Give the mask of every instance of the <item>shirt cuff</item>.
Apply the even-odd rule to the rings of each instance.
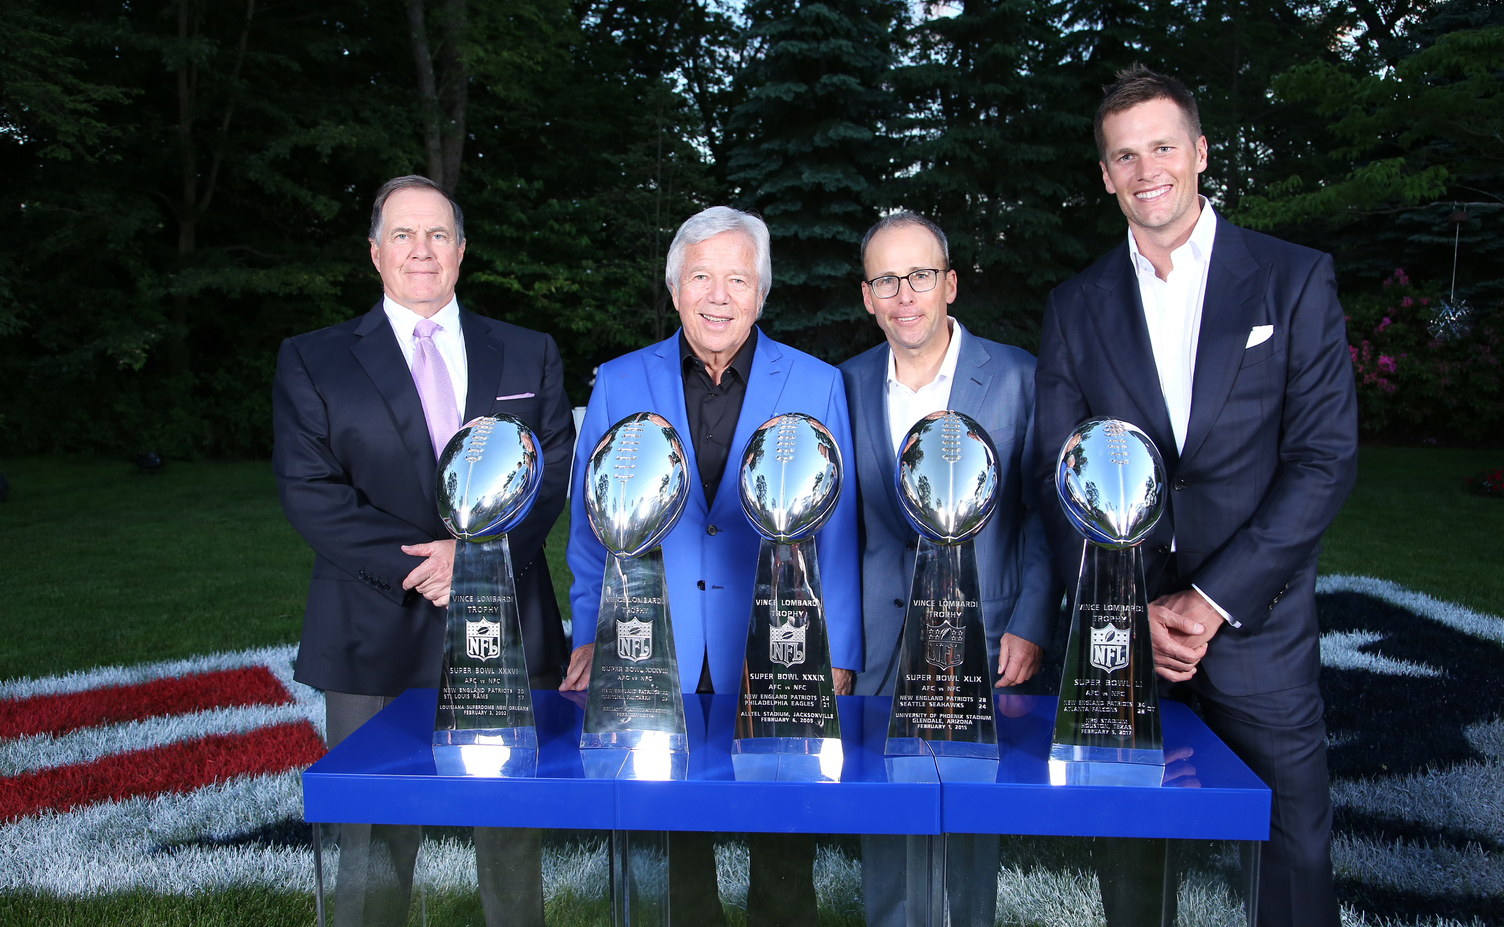
[[[1204,600],[1230,625],[1235,628],[1241,628],[1241,624],[1234,619],[1230,614],[1208,595],[1198,586],[1193,583],[1192,588],[1201,595]]]

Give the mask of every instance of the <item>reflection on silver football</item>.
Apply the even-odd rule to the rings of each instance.
[[[508,533],[527,515],[542,483],[542,457],[537,437],[525,423],[512,415],[480,416],[465,424],[450,440],[440,457],[437,470],[437,499],[440,516],[450,532],[463,540],[482,540]]]
[[[689,492],[687,460],[681,441],[672,425],[657,413],[639,412],[621,419],[602,437],[587,461],[581,489],[592,530],[609,552],[623,558],[637,557],[657,546],[680,517]]]
[[[986,430],[968,415],[953,411],[939,411],[921,418],[906,434],[901,443],[895,477],[898,495],[905,515],[919,533],[939,544],[958,544],[979,533],[996,506],[998,483],[996,451]]]
[[[1100,417],[1082,421],[1061,448],[1056,471],[1056,489],[1067,518],[1092,543],[1105,548],[1119,549],[1133,546],[1146,539],[1164,510],[1165,467],[1156,446],[1142,430],[1128,422]]]
[[[743,512],[760,535],[776,543],[791,544],[813,535],[829,519],[838,499],[842,482],[842,462],[836,440],[821,422],[803,413],[787,413],[773,417],[753,432],[744,454],[739,477],[740,496]]]

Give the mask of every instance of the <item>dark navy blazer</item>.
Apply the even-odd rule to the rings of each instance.
[[[1037,506],[1034,480],[1034,359],[1027,351],[976,337],[967,331],[962,339],[948,407],[973,417],[986,429],[998,452],[999,500],[996,510],[975,540],[990,666],[996,668],[1001,637],[1005,631],[1047,648],[1062,598]],[[890,349],[885,342],[842,364],[857,453],[854,469],[860,490],[859,533],[862,555],[862,584],[866,669],[857,680],[856,694],[891,694],[896,676],[896,663],[917,546],[917,534],[901,512],[895,486],[896,460],[887,419],[886,380]]]
[[[1165,590],[1157,588],[1174,538],[1181,578],[1198,586],[1242,626],[1221,628],[1200,665],[1209,683],[1231,696],[1270,692],[1316,681],[1320,666],[1314,590],[1320,536],[1338,512],[1356,478],[1357,405],[1349,349],[1330,256],[1231,225],[1219,216],[1203,306],[1185,448],[1177,453],[1126,241],[1087,270],[1054,290],[1046,308],[1037,374],[1037,428],[1040,491],[1053,493],[1054,454],[1080,420],[1103,415],[1127,420],[1147,432],[1165,458],[1168,480],[1166,515],[1144,544],[1151,599]],[[1076,576],[1083,543],[1055,506],[1045,506],[1046,525],[1062,576]],[[1259,326],[1273,326],[1269,338],[1250,346],[1250,333]]]
[[[435,482],[436,462],[417,389],[381,304],[359,318],[282,342],[273,389],[274,467],[284,512],[316,553],[294,678],[317,688],[354,694],[396,695],[410,687],[438,685],[445,612],[401,587],[404,577],[422,561],[402,553],[399,546],[451,537],[438,517]],[[509,536],[528,666],[533,674],[555,669],[567,659],[567,646],[541,546],[563,507],[574,430],[558,351],[551,337],[460,309],[469,380],[463,420],[494,413],[516,414],[536,432],[544,452],[544,481],[530,514]]]

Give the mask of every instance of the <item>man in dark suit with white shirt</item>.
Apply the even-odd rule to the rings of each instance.
[[[1168,489],[1166,513],[1144,545],[1156,670],[1175,694],[1197,700],[1208,726],[1272,788],[1271,835],[1263,851],[1258,923],[1269,925],[1338,924],[1330,861],[1331,812],[1319,685],[1320,656],[1314,594],[1319,540],[1354,483],[1357,445],[1355,390],[1331,257],[1234,226],[1217,216],[1196,188],[1208,155],[1194,98],[1180,82],[1136,65],[1108,88],[1095,122],[1103,181],[1129,221],[1126,242],[1051,294],[1044,319],[1036,386],[1040,492],[1052,491],[1054,454],[1080,420],[1106,415],[1136,424],[1152,438],[1166,461]],[[1158,886],[1111,885],[1110,866],[1100,870],[1109,924],[1134,922],[1134,907],[1159,907]],[[1062,574],[1076,575],[1083,543],[1056,506],[1045,506],[1046,524]]]
[[[984,529],[974,538],[986,640],[998,687],[1020,684],[1035,675],[1062,601],[1031,478],[1034,454],[1034,358],[1025,350],[977,337],[948,314],[959,285],[944,232],[930,220],[910,211],[886,215],[867,232],[862,246],[864,304],[884,334],[886,341],[841,365],[852,422],[855,459],[851,464],[858,490],[865,669],[857,678],[855,694],[892,695],[897,678],[900,644],[919,537],[901,511],[895,487],[897,449],[904,434],[924,415],[949,408],[969,415],[985,428],[998,452],[998,504]],[[995,916],[998,837],[951,835],[946,846],[951,879],[946,906],[952,923],[991,924]],[[863,876],[867,923],[873,927],[899,927],[919,914],[906,897],[907,840],[899,836],[863,838]]]
[[[543,483],[529,516],[509,535],[526,656],[533,688],[557,688],[568,651],[542,544],[563,506],[574,431],[557,349],[551,337],[470,313],[459,306],[454,291],[465,249],[462,211],[446,191],[426,178],[411,175],[388,181],[376,194],[370,232],[370,255],[383,283],[384,299],[367,313],[342,324],[288,339],[281,347],[274,384],[274,469],[285,514],[316,553],[294,678],[325,692],[327,744],[332,748],[408,687],[436,687],[455,544],[437,514],[435,479],[438,454],[465,420],[504,412],[521,418],[537,434],[544,453]],[[404,923],[420,829],[343,824],[335,924]],[[487,924],[543,925],[539,830],[477,828],[474,835]],[[390,854],[386,878],[373,875],[385,854]]]

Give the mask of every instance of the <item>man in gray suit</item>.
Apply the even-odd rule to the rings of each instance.
[[[998,452],[999,498],[996,511],[976,540],[982,609],[990,660],[997,668],[997,687],[1022,684],[1036,673],[1058,614],[1063,589],[1055,574],[1029,475],[1033,464],[1034,359],[1027,351],[976,337],[947,312],[957,293],[957,274],[950,266],[945,233],[930,220],[908,211],[884,217],[867,232],[862,245],[864,303],[887,340],[842,365],[853,429],[861,554],[865,668],[856,681],[856,695],[892,695],[899,670],[898,655],[918,537],[900,510],[894,480],[898,442],[915,421],[932,412],[949,409],[968,414],[986,429]],[[948,837],[948,902],[952,924],[992,924],[994,916],[998,846],[996,837]],[[921,914],[916,903],[905,913],[905,880],[900,876],[908,850],[902,837],[870,837],[863,840],[864,891],[869,925],[899,926]]]

